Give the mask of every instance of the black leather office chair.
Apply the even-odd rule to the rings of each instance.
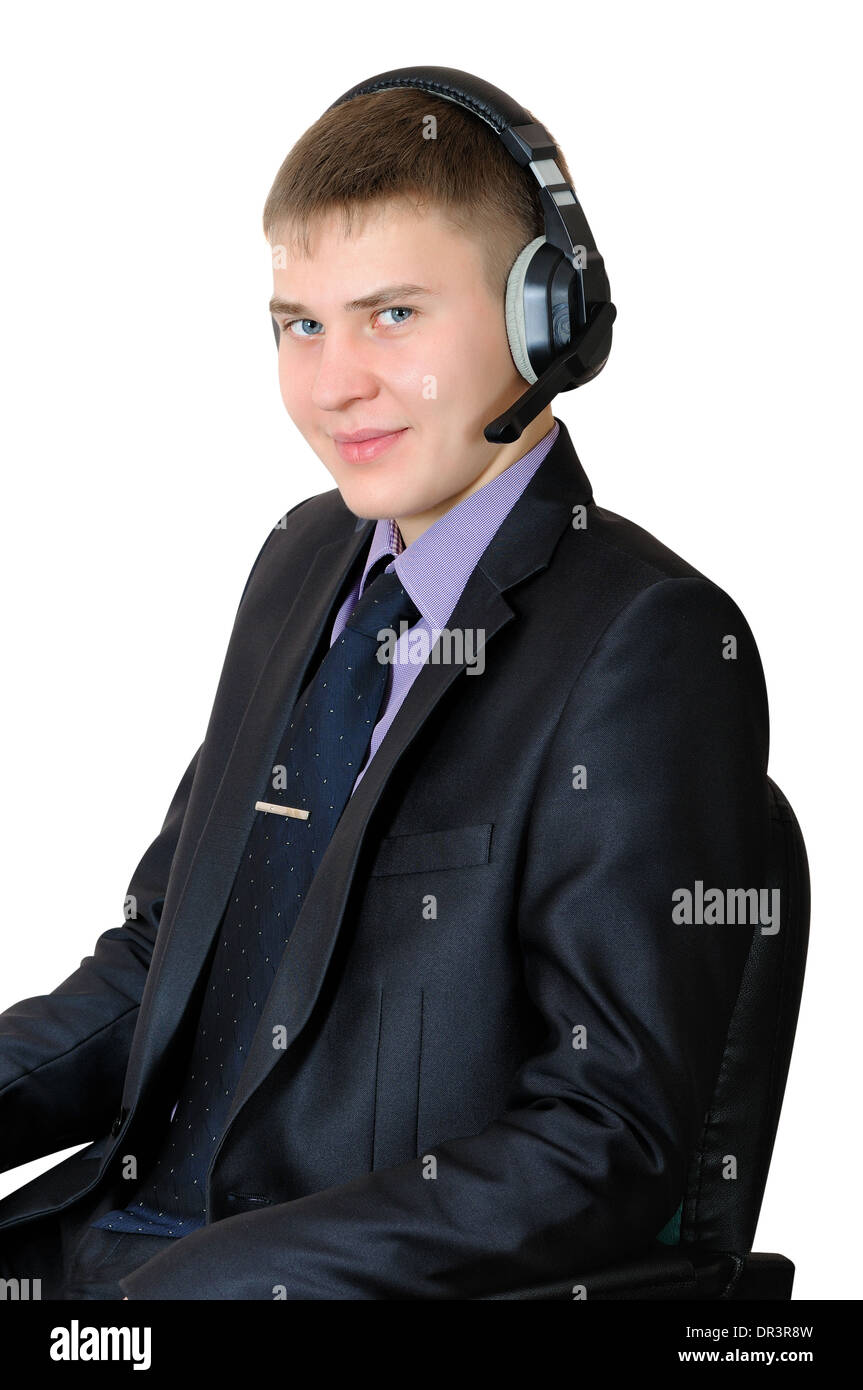
[[[790,1300],[794,1274],[794,1264],[783,1255],[750,1252],[765,1188],[791,1056],[801,996],[809,936],[810,882],[805,844],[795,814],[778,786],[768,777],[771,805],[771,858],[767,887],[780,889],[780,932],[768,937],[756,927],[701,1140],[688,1165],[686,1190],[677,1216],[642,1256],[595,1271],[573,1269],[572,1277],[562,1283],[490,1296],[495,1299],[680,1300]],[[737,1176],[733,1180],[722,1177],[725,1155],[737,1157]]]

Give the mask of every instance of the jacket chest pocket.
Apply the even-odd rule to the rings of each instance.
[[[382,840],[370,870],[370,877],[421,873],[479,865],[489,863],[493,823],[451,827],[440,830],[389,836]]]

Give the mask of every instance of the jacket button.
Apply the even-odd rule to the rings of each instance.
[[[114,1138],[118,1135],[121,1129],[128,1112],[125,1107],[121,1107],[120,1112],[111,1124],[111,1134]]]

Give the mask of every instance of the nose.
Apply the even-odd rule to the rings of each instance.
[[[377,393],[378,383],[367,359],[365,346],[347,331],[340,333],[330,329],[321,345],[311,392],[312,403],[321,411],[339,411],[352,400],[372,398]]]

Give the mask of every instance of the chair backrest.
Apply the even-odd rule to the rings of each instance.
[[[756,927],[699,1148],[690,1161],[680,1219],[679,1241],[742,1255],[751,1252],[777,1130],[798,1017],[808,945],[810,909],[810,877],[805,844],[796,816],[782,791],[769,777],[771,840],[768,888],[779,888],[780,930],[773,936]],[[736,1177],[727,1176],[729,1155],[735,1160]]]

